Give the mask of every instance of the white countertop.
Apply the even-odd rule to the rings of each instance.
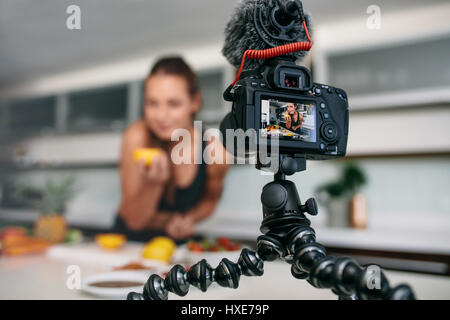
[[[45,254],[40,254],[31,256],[13,257],[0,257],[0,299],[97,299],[78,290],[71,290],[67,288],[66,283],[68,276],[66,272],[69,265],[76,264],[81,267],[81,278],[97,273],[105,271],[105,267],[95,263],[91,263],[52,258]],[[303,280],[294,279],[291,275],[289,265],[280,261],[265,263],[265,274],[261,277],[241,277],[240,287],[236,290],[220,287],[214,284],[205,294],[192,286],[189,293],[184,299],[278,299],[285,300],[294,299],[298,300],[309,299],[336,299],[336,297],[330,290],[313,288],[310,284]],[[425,299],[450,299],[450,277],[435,276],[410,273],[387,271],[386,274],[393,285],[406,282],[412,286],[418,298]],[[170,294],[169,299],[181,299],[181,297]]]

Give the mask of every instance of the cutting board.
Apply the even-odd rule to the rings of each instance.
[[[101,248],[94,242],[84,242],[73,244],[64,244],[54,245],[49,248],[46,253],[48,257],[57,260],[72,264],[90,264],[98,266],[103,266],[107,268],[122,266],[131,262],[138,262],[146,266],[166,269],[169,265],[160,261],[148,259],[142,259],[141,255],[144,244],[138,242],[129,241],[122,247],[115,250],[109,250]],[[172,263],[183,263],[185,252],[177,247],[172,258]]]
[[[124,265],[131,262],[140,262],[144,260],[140,257],[143,246],[141,243],[134,243],[129,241],[122,247],[115,250],[109,250],[101,248],[94,242],[85,242],[73,244],[64,244],[54,245],[47,250],[47,257],[68,263],[91,264],[108,267],[114,267]],[[163,266],[164,264],[157,261],[144,259],[147,263],[148,262]]]

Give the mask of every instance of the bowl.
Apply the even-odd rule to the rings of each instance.
[[[97,297],[115,299],[125,299],[130,291],[142,293],[144,285],[151,273],[139,271],[114,271],[112,272],[95,274],[87,276],[82,283],[81,290],[84,292]],[[117,283],[117,287],[113,285]]]

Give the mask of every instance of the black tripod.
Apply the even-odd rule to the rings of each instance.
[[[240,276],[262,276],[264,261],[271,261],[280,258],[291,264],[291,274],[298,279],[305,279],[316,288],[329,288],[342,299],[391,299],[395,300],[410,299],[415,299],[413,291],[408,285],[404,284],[391,288],[387,279],[378,266],[372,265],[362,267],[353,259],[345,257],[335,258],[327,255],[324,247],[316,242],[315,232],[310,226],[310,222],[304,214],[317,215],[317,205],[315,200],[311,197],[302,206],[295,184],[285,179],[285,175],[289,175],[306,169],[306,159],[304,155],[280,155],[280,164],[274,180],[264,186],[261,197],[264,217],[260,229],[263,234],[257,238],[257,248],[255,252],[245,248],[241,252],[240,257],[236,263],[224,258],[214,270],[204,259],[192,266],[188,271],[180,265],[175,265],[168,273],[165,279],[155,274],[151,275],[145,285],[142,294],[131,292],[127,295],[127,300],[167,300],[169,291],[183,297],[188,293],[190,284],[205,292],[211,283],[215,281],[221,286],[237,289],[239,284]],[[262,168],[262,164],[256,164],[258,169]]]

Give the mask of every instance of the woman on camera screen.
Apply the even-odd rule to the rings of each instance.
[[[197,77],[190,67],[179,57],[161,58],[152,68],[144,83],[144,94],[143,117],[128,127],[123,135],[120,159],[120,170],[122,199],[114,227],[115,232],[122,233],[132,240],[148,241],[152,237],[159,235],[169,236],[175,239],[185,239],[193,234],[195,224],[211,215],[220,197],[227,168],[225,164],[205,164],[203,158],[200,164],[194,160],[194,150],[203,150],[210,143],[212,148],[221,154],[227,154],[219,141],[206,142],[194,140],[194,136],[202,136],[202,132],[195,132],[193,120],[201,105],[201,97]],[[183,156],[191,160],[176,165],[171,159],[171,152],[178,142],[170,140],[175,129],[185,129],[190,133],[191,141],[187,141],[190,145],[191,154]],[[151,159],[136,158],[136,149],[151,148]]]
[[[286,125],[286,129],[290,130],[296,133],[300,134],[300,128],[302,124],[303,120],[303,117],[301,113],[297,111],[298,107],[298,105],[294,103],[287,103],[286,106],[287,110],[285,114]]]

